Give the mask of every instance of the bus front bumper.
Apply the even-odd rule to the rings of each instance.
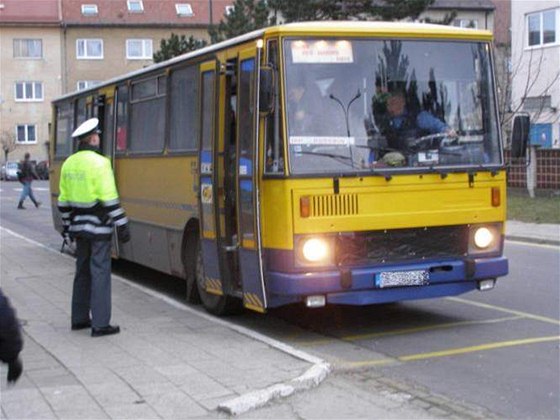
[[[302,301],[306,296],[324,295],[327,303],[335,304],[364,305],[456,295],[475,290],[481,280],[495,279],[508,273],[508,260],[503,257],[442,261],[402,265],[391,265],[362,268],[351,268],[317,272],[297,273],[267,272],[267,286],[269,297],[269,306],[274,307],[288,303]],[[426,273],[427,281],[420,285],[384,287],[378,283],[381,275],[388,272],[393,273],[420,272]]]

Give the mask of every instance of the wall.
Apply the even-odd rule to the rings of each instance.
[[[536,163],[537,167],[537,189],[549,189],[560,190],[560,150],[548,149],[537,149],[536,153],[537,159]],[[519,161],[512,163],[509,157],[509,152],[506,150],[506,162],[509,163],[507,183],[509,187],[527,188],[527,169],[525,160]]]
[[[10,153],[8,157],[9,160],[21,160],[26,152],[30,153],[33,159],[38,161],[47,159],[47,151],[45,143],[49,140],[49,123],[51,119],[50,99],[61,95],[61,46],[60,30],[56,27],[1,26],[0,34],[0,131],[8,130],[15,134],[16,126],[20,124],[35,124],[37,141],[35,144],[20,144],[15,151]],[[13,39],[43,39],[43,57],[39,59],[22,59],[13,57]],[[15,83],[19,81],[35,81],[43,83],[43,102],[15,102]],[[3,151],[0,159],[3,162]]]

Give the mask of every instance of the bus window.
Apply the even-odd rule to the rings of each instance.
[[[114,138],[114,109],[112,99],[105,104],[104,111],[104,119],[103,117],[104,126],[102,130],[102,136],[103,154],[107,156],[112,156],[114,148],[113,142]]]
[[[238,114],[239,152],[238,171],[240,186],[239,190],[240,208],[241,212],[240,219],[242,241],[254,241],[254,223],[253,188],[252,182],[254,145],[255,109],[254,79],[255,75],[255,60],[253,58],[241,61],[240,66],[238,93]]]
[[[267,116],[266,123],[265,163],[264,168],[266,174],[283,174],[284,170],[284,159],[282,137],[282,127],[280,119],[281,111],[280,104],[281,104],[279,88],[279,82],[278,69],[279,65],[278,54],[278,40],[270,40],[268,43],[268,63],[274,70],[276,74],[275,79],[274,108],[272,113]]]
[[[73,129],[74,112],[72,103],[65,103],[57,106],[56,111],[57,117],[56,128],[55,151],[55,157],[60,158],[64,158],[68,156],[72,153],[72,143],[71,136]]]
[[[82,123],[88,119],[88,112],[87,99],[86,97],[82,97],[76,101],[76,118],[75,127],[77,127],[82,124]]]
[[[117,88],[117,113],[116,142],[117,140],[116,149],[117,152],[121,152],[126,151],[127,147],[127,135],[128,113],[128,99],[129,95],[128,90],[128,86],[124,85]]]
[[[197,150],[197,139],[199,115],[198,112],[198,73],[196,65],[175,71],[171,74],[171,101],[170,132],[169,149],[176,151]]]
[[[161,87],[164,83],[158,82],[158,79],[154,78],[136,83],[132,85],[131,117],[131,132],[129,149],[134,152],[159,152],[163,151],[165,130],[165,90],[159,90],[158,85]]]

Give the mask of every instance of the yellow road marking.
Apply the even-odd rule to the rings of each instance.
[[[540,337],[489,343],[479,345],[460,348],[450,349],[440,351],[414,354],[390,358],[345,363],[343,367],[355,368],[362,367],[386,365],[399,362],[406,362],[458,355],[463,354],[516,346],[555,341],[560,341],[560,336],[549,336],[545,337]]]
[[[456,297],[446,297],[445,299],[474,306],[490,309],[523,317],[539,321],[556,325],[560,325],[560,320],[552,318],[536,315],[520,311],[510,309],[494,305],[487,304]]]
[[[387,336],[409,334],[434,330],[450,328],[458,326],[478,325],[483,324],[497,323],[506,321],[515,320],[523,318],[522,316],[511,316],[509,317],[505,317],[485,320],[467,321],[462,321],[438,324],[412,328],[401,329],[376,333],[371,333],[347,336],[336,338],[319,339],[317,340],[299,342],[298,344],[306,347],[318,345],[327,344],[335,340],[350,341],[356,341],[369,339]]]
[[[433,352],[416,354],[412,355],[398,357],[397,359],[401,361],[413,361],[438,357],[442,357],[460,354],[489,350],[500,348],[507,347],[552,341],[556,341],[560,340],[560,336],[549,336],[547,337],[543,337],[524,339],[499,342],[490,343],[479,345]]]

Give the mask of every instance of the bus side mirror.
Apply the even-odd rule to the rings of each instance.
[[[511,157],[517,159],[521,158],[525,158],[527,153],[527,148],[529,140],[530,122],[530,117],[526,114],[515,115],[513,122],[513,125],[511,137]]]
[[[269,114],[273,111],[274,107],[274,70],[270,67],[262,67],[260,70],[260,81],[259,104],[259,112],[265,116]]]

